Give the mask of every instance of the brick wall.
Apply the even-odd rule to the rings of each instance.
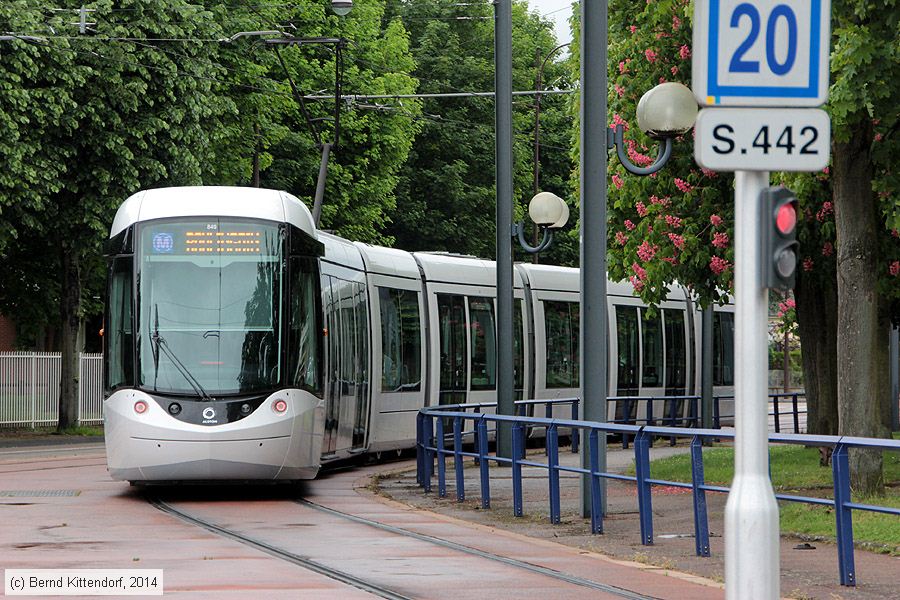
[[[14,322],[3,315],[0,315],[0,351],[11,351],[15,349],[15,343],[16,335]]]

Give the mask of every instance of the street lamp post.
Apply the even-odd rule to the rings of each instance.
[[[533,155],[533,193],[536,197],[540,190],[539,186],[540,172],[540,119],[543,78],[543,72],[549,59],[559,50],[570,45],[568,42],[556,46],[547,53],[540,65],[537,72],[535,94],[534,136],[533,145],[534,150]],[[534,229],[535,236],[533,241],[537,244],[537,238],[538,230]],[[534,253],[534,262],[537,263],[537,253]],[[537,58],[540,59],[539,48]]]

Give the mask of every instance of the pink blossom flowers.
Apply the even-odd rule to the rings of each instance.
[[[900,272],[900,261],[893,261],[890,266],[889,269],[891,275],[896,277]]]
[[[719,216],[715,214],[714,214],[710,216],[710,222],[714,227],[718,227],[723,224],[723,219]]]
[[[813,270],[814,266],[814,262],[812,258],[808,257],[804,259],[802,263],[802,267],[805,272],[810,272]]]
[[[625,227],[630,231],[634,230],[636,226],[635,225],[631,220],[625,220],[624,223]]]
[[[691,52],[690,48],[686,45],[682,45],[679,50],[679,55],[682,60],[685,60],[691,57]]]
[[[652,245],[647,241],[645,240],[640,246],[637,250],[637,254],[640,259],[645,262],[649,262],[654,258],[656,253],[658,250],[658,246]]]
[[[816,219],[820,222],[822,222],[826,219],[828,215],[833,214],[834,210],[832,201],[825,201],[822,206],[822,208],[818,211],[816,215]]]
[[[682,220],[678,217],[674,215],[666,215],[665,218],[666,223],[671,227],[675,229],[682,227]]]
[[[637,212],[639,216],[643,217],[647,216],[648,212],[647,208],[646,207],[642,201],[638,201],[635,206]]]
[[[614,174],[611,179],[612,179],[612,182],[616,188],[617,189],[621,189],[624,183],[623,179],[617,174]]]
[[[685,238],[681,235],[673,233],[669,233],[668,237],[675,247],[679,249],[679,250],[683,250],[685,245]]]
[[[649,48],[645,50],[644,54],[647,60],[651,63],[655,62],[658,58],[658,54],[653,50]]]
[[[709,266],[712,272],[716,275],[721,275],[725,271],[731,266],[729,262],[722,258],[714,255],[710,261]]]
[[[826,257],[832,256],[834,253],[834,248],[832,242],[826,242],[823,246],[821,254]]]
[[[713,171],[704,167],[705,168],[701,168],[701,171],[705,177],[713,178],[717,177],[717,172]]]
[[[715,232],[713,240],[711,244],[717,248],[723,249],[727,247],[729,243],[729,238],[727,233],[721,232]]]
[[[616,241],[619,245],[623,246],[627,243],[628,239],[628,235],[621,231],[618,231],[615,236]]]
[[[636,263],[632,263],[632,270],[640,281],[645,281],[647,277],[646,270]]]
[[[679,178],[674,178],[674,182],[677,188],[684,193],[689,193],[693,188],[691,184]]]

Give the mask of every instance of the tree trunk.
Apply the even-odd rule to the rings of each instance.
[[[798,274],[797,284],[794,291],[801,348],[801,354],[807,403],[807,433],[823,435],[836,435],[838,430],[837,353],[837,286],[834,271],[823,281],[805,274],[801,270]]]
[[[833,184],[837,243],[838,331],[840,352],[838,356],[838,405],[840,434],[867,437],[886,437],[888,433],[884,425],[882,404],[886,403],[889,393],[888,360],[889,338],[886,323],[880,316],[877,288],[878,276],[878,240],[881,227],[875,195],[872,189],[872,173],[871,146],[873,139],[871,119],[863,115],[850,130],[850,138],[845,142],[834,142],[833,149],[834,175]],[[855,491],[864,495],[884,493],[881,451],[850,451],[851,484]]]
[[[62,286],[60,301],[61,331],[61,363],[58,432],[78,425],[79,418],[78,404],[79,370],[79,351],[78,342],[82,314],[81,300],[82,276],[79,256],[63,244],[61,248]]]

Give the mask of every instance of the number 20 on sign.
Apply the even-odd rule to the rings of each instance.
[[[814,107],[822,105],[827,100],[830,32],[830,0],[696,0],[695,11],[692,72],[693,76],[692,86],[699,103],[708,106],[779,106]]]

